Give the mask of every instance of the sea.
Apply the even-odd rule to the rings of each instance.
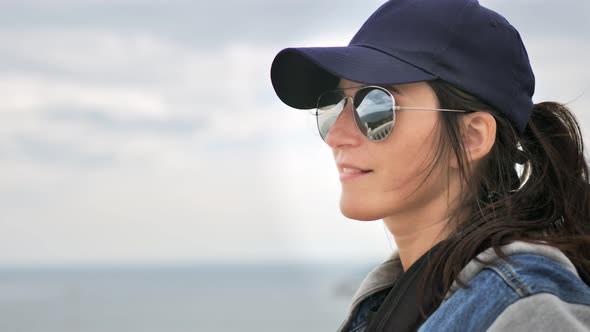
[[[197,331],[225,332],[232,331],[283,331],[335,331],[341,323],[348,309],[352,295],[364,277],[374,265],[321,263],[216,264],[60,266],[46,267],[0,267],[0,332],[174,332]]]

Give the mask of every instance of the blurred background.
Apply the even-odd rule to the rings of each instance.
[[[381,221],[365,223],[345,219],[338,210],[340,184],[330,151],[316,132],[311,113],[289,109],[276,98],[269,79],[270,64],[278,51],[289,46],[345,46],[362,24],[384,1],[271,0],[232,1],[46,0],[0,1],[0,331],[301,331],[335,331],[344,317],[352,294],[366,273],[396,249]],[[575,0],[489,0],[480,2],[504,14],[521,33],[537,77],[536,102],[554,100],[570,103],[586,135],[590,129],[590,2]]]

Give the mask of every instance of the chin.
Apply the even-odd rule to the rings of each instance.
[[[342,214],[346,217],[350,219],[361,221],[370,221],[379,220],[383,218],[383,214],[376,210],[371,208],[369,204],[365,204],[361,201],[350,202],[342,197],[340,203],[340,209]]]

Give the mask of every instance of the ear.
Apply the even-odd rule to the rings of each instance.
[[[496,122],[494,118],[490,113],[478,111],[478,112],[467,113],[462,118],[462,137],[467,159],[469,163],[473,163],[486,156],[493,146],[495,142],[496,132]],[[458,167],[456,160],[451,160],[451,167],[456,168]]]

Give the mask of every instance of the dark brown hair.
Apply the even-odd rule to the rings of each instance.
[[[423,281],[427,285],[424,298],[435,302],[433,309],[422,313],[428,316],[438,305],[455,279],[465,287],[457,277],[464,266],[485,249],[494,248],[500,257],[506,257],[499,250],[500,246],[516,241],[548,244],[561,250],[584,275],[590,273],[590,187],[588,183],[588,166],[584,158],[583,141],[579,126],[574,116],[565,105],[554,102],[545,102],[534,105],[534,109],[524,132],[520,136],[509,121],[499,112],[473,96],[443,81],[438,80],[429,83],[438,97],[441,108],[460,109],[489,112],[495,117],[497,127],[495,142],[490,152],[475,165],[468,162],[461,137],[461,113],[441,112],[440,139],[441,143],[435,164],[445,157],[457,157],[462,190],[449,217],[450,236],[443,242],[432,258]],[[519,178],[517,165],[524,170]]]

